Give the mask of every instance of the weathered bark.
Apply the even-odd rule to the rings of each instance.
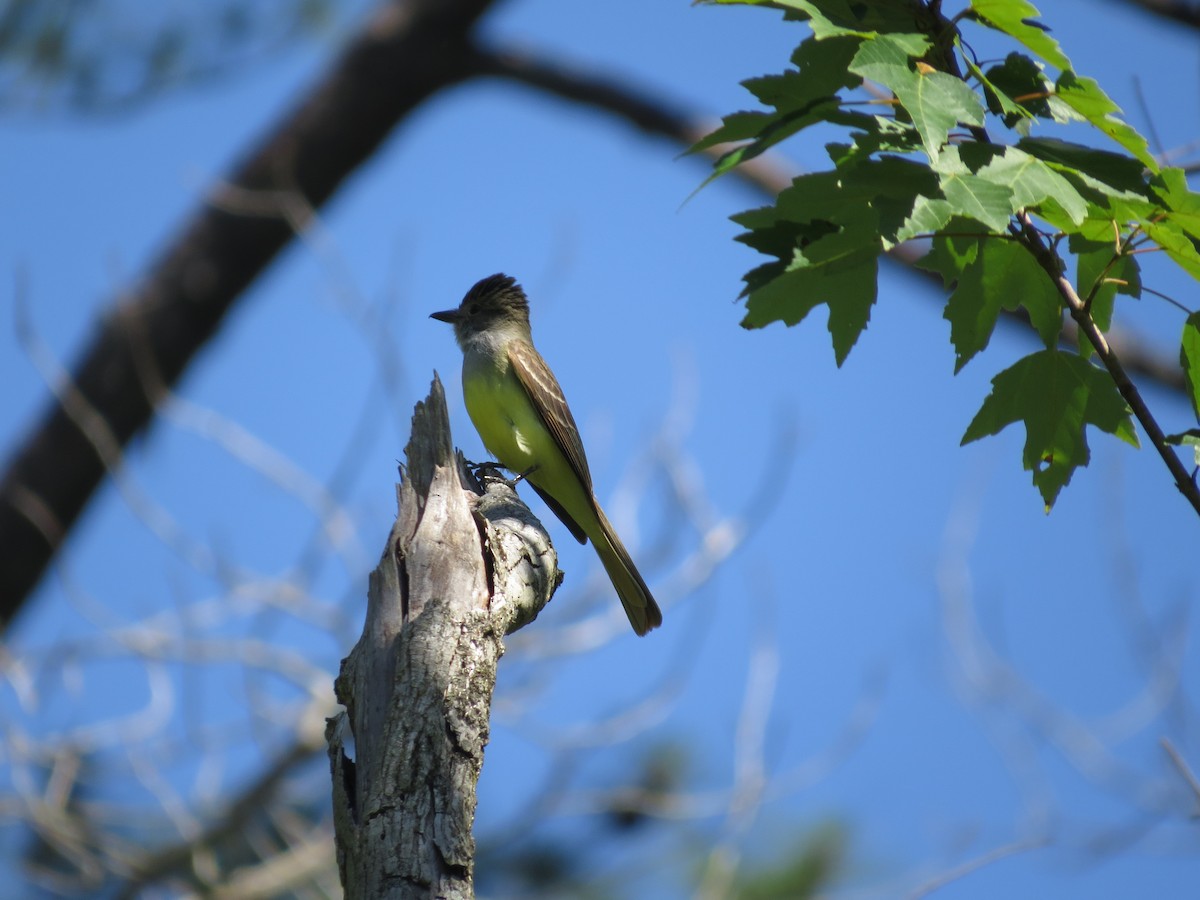
[[[452,448],[442,386],[435,377],[429,397],[416,407],[403,481],[398,490],[399,512],[378,568],[370,576],[364,633],[343,664],[335,689],[346,711],[329,720],[328,730],[339,867],[347,898],[467,898],[472,897],[476,788],[488,735],[490,705],[503,636],[535,617],[560,581],[555,554],[545,531],[506,483],[490,479],[483,495]]]

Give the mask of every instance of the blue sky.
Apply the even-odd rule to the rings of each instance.
[[[589,548],[578,548],[549,516],[568,581],[505,661],[480,796],[479,837],[495,835],[544,777],[554,746],[578,737],[576,726],[665,696],[626,743],[581,749],[573,789],[624,784],[635,754],[666,740],[688,746],[695,791],[727,791],[748,676],[778,659],[765,736],[769,794],[741,846],[752,859],[783,850],[796,832],[833,816],[849,823],[854,845],[842,896],[900,896],[955,866],[1023,840],[1044,844],[987,866],[938,892],[942,898],[1188,896],[1200,877],[1186,788],[1157,742],[1164,736],[1200,766],[1196,713],[1185,689],[1158,704],[1145,632],[1179,656],[1179,683],[1195,683],[1196,520],[1155,455],[1091,433],[1092,456],[1048,516],[1020,463],[1021,432],[958,447],[992,377],[1034,344],[1006,329],[957,378],[940,305],[922,281],[886,266],[869,328],[839,371],[820,311],[795,329],[740,330],[740,275],[758,262],[727,217],[762,200],[728,178],[689,198],[706,173],[699,163],[602,115],[509,84],[476,82],[449,92],[411,118],[322,212],[319,232],[287,251],[257,284],[189,371],[176,402],[126,460],[137,494],[177,525],[183,537],[167,545],[111,483],[100,491],[13,637],[12,650],[36,666],[37,701],[0,685],[0,710],[21,732],[43,737],[118,715],[153,721],[145,665],[91,637],[107,626],[172,611],[207,638],[255,638],[332,672],[355,638],[365,583],[391,521],[394,476],[412,408],[438,370],[450,395],[455,442],[472,458],[483,453],[459,400],[459,354],[448,329],[426,315],[453,305],[476,279],[500,270],[519,278],[531,295],[535,338],[565,388],[582,431],[600,497],[666,607],[664,628],[642,641],[623,631],[597,651],[566,660],[537,657],[586,609],[623,621]],[[103,310],[139,275],[216,180],[319,74],[336,42],[318,40],[214,85],[184,90],[116,117],[18,114],[0,124],[0,260],[11,274],[0,293],[0,441],[6,452],[46,402],[45,383],[15,335],[18,284],[33,327],[54,357],[70,360]],[[803,30],[766,11],[669,3],[574,4],[513,0],[487,18],[488,35],[612,74],[713,117],[751,104],[738,80],[782,68]],[[1041,9],[1080,73],[1094,76],[1144,130],[1135,77],[1162,145],[1177,148],[1197,138],[1197,35],[1108,4],[1055,0]],[[229,661],[206,659],[165,676],[174,686],[170,733],[179,733],[182,707],[234,743],[220,775],[180,761],[169,776],[189,796],[205,778],[236,780],[289,726],[261,713],[263,695],[299,703],[296,685],[245,677]],[[710,519],[750,528],[740,546],[692,596],[675,595],[695,534],[670,517],[659,462],[666,455],[699,487]],[[349,458],[341,504],[353,526],[304,578],[297,563],[318,522],[295,492],[328,481]],[[1149,296],[1118,307],[1118,321],[1172,354],[1183,316]],[[670,824],[662,845],[675,874],[644,882],[680,897],[690,894],[682,837],[721,833],[718,813]],[[287,458],[296,471],[287,490],[232,455],[226,440],[239,428]],[[872,712],[865,732],[812,783],[791,775],[830,750],[865,704]],[[1193,425],[1183,400],[1148,387],[1147,399],[1170,431]],[[1194,285],[1152,265],[1153,285],[1196,309]],[[786,147],[790,166],[818,168],[826,159],[818,140]],[[237,601],[213,623],[182,613],[210,599],[219,609],[231,589]],[[1002,661],[962,657],[963,634],[978,634]],[[1172,812],[1150,817],[1137,805],[1156,790]],[[1118,831],[1132,838],[1101,851],[1094,841]],[[21,766],[0,755],[6,791]],[[586,820],[566,816],[563,834],[586,833]],[[298,615],[281,581],[307,599]],[[568,810],[587,808],[586,795],[570,793]]]

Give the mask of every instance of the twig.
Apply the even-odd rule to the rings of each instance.
[[[125,897],[139,896],[145,887],[187,868],[195,854],[206,848],[211,848],[238,832],[251,818],[263,810],[287,777],[291,775],[299,764],[315,757],[324,746],[323,735],[318,731],[310,729],[310,733],[298,735],[296,742],[282,751],[229,805],[224,813],[201,833],[179,843],[154,852],[138,862],[135,876],[128,881],[118,896]]]
[[[948,870],[928,880],[907,894],[907,900],[919,900],[946,886],[998,861],[1014,855],[1045,846],[1048,842],[1044,840],[1027,840],[1015,842],[995,848]]]
[[[1200,803],[1200,780],[1171,740],[1164,736],[1159,742],[1195,796]]]

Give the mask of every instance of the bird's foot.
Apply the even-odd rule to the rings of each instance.
[[[504,468],[499,462],[495,461],[476,462],[466,461],[466,465],[469,471],[477,478],[484,474],[506,481],[500,473]]]
[[[535,470],[537,466],[532,467],[510,479],[504,477],[500,472],[508,470],[502,464],[496,461],[487,461],[480,463],[467,462],[468,467],[476,478],[486,477],[498,480],[515,491],[517,485]]]
[[[514,486],[519,483],[537,470],[538,466],[534,465],[515,476],[515,477],[512,481],[512,485]]]

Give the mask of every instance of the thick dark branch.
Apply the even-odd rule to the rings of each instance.
[[[227,180],[229,187],[194,215],[131,294],[104,319],[71,370],[76,402],[70,412],[56,398],[8,464],[0,485],[0,624],[7,625],[38,580],[109,467],[119,465],[122,450],[148,423],[161,392],[175,383],[244,290],[291,240],[295,230],[277,206],[267,214],[245,215],[234,210],[245,196],[291,195],[313,209],[322,205],[349,174],[370,157],[398,121],[433,94],[465,77],[463,59],[470,29],[493,0],[399,0],[385,4],[299,106],[286,115]]]
[[[665,99],[631,87],[628,83],[597,74],[594,70],[577,68],[542,56],[510,49],[477,48],[469,61],[475,75],[503,78],[530,86],[574,103],[581,103],[612,114],[646,134],[667,138],[680,145],[681,153],[711,131],[716,123],[705,122],[681,107]],[[754,159],[735,168],[729,175],[772,197],[791,184],[792,177],[768,161]],[[699,157],[718,157],[724,148],[711,148]]]
[[[1200,3],[1192,2],[1185,0],[1120,0],[1125,5],[1135,7],[1171,21],[1200,29]]]

